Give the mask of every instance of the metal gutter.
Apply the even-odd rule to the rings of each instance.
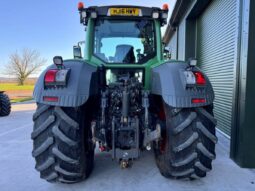
[[[189,19],[197,18],[209,4],[212,0],[177,0],[168,25],[167,24],[167,28],[163,38],[163,42],[167,44],[168,44],[173,35],[176,30],[176,29],[181,21],[185,16],[188,20]],[[191,10],[188,14],[187,17],[186,15],[187,13],[187,11],[192,4],[194,1],[195,3]]]

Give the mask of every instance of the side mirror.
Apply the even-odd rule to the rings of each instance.
[[[78,59],[82,58],[81,48],[78,44],[78,46],[73,46],[73,53],[74,59]]]

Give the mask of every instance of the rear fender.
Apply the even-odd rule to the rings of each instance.
[[[199,107],[209,105],[213,103],[214,99],[214,92],[211,84],[208,78],[204,73],[206,80],[206,85],[202,88],[186,88],[186,83],[185,78],[183,73],[188,66],[188,63],[184,62],[174,61],[169,61],[152,69],[151,88],[151,93],[153,94],[162,96],[163,100],[170,106],[178,108],[182,108]],[[195,98],[202,98],[206,99],[206,103],[198,103],[194,104],[191,100]],[[198,67],[194,67],[194,71],[200,71]]]
[[[44,77],[47,70],[52,69],[56,69],[56,66],[54,65],[49,66],[46,70],[42,72],[35,86],[33,96],[36,102],[49,105],[65,107],[77,107],[83,105],[88,99],[90,95],[96,94],[97,89],[97,81],[96,76],[97,67],[88,64],[84,61],[76,60],[68,60],[64,62],[64,67],[70,69],[70,75],[68,79],[67,86],[65,87],[59,87],[45,88],[44,83]],[[43,96],[58,97],[58,101],[54,102],[44,101]]]

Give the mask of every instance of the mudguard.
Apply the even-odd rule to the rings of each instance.
[[[153,94],[162,96],[163,100],[170,106],[178,108],[184,108],[197,107],[209,105],[213,103],[214,97],[214,92],[211,84],[208,78],[204,73],[206,80],[206,84],[204,88],[186,88],[186,82],[185,77],[183,73],[188,66],[188,63],[184,62],[176,61],[169,61],[161,65],[152,68],[151,89],[151,93]],[[195,98],[205,98],[207,102],[203,103],[198,103],[194,104],[191,100]],[[200,71],[198,67],[194,67],[194,71]]]
[[[47,70],[52,69],[56,69],[56,66],[54,65],[49,66],[39,77],[34,90],[33,96],[36,102],[39,103],[50,105],[66,107],[77,107],[82,105],[88,100],[89,96],[93,95],[97,89],[96,85],[91,84],[96,81],[96,75],[97,67],[90,65],[84,61],[78,60],[68,60],[63,62],[65,67],[70,69],[70,75],[68,79],[67,86],[65,87],[60,87],[44,88],[44,77]],[[52,102],[44,101],[43,98],[45,96],[59,97],[57,102]]]

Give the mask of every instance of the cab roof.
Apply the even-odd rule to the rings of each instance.
[[[145,7],[141,6],[125,5],[113,5],[109,6],[91,6],[87,8],[82,7],[78,9],[80,13],[81,17],[81,22],[85,25],[87,25],[89,18],[95,19],[99,17],[103,17],[120,18],[124,19],[129,18],[127,19],[138,18],[145,18],[158,19],[161,21],[162,27],[165,23],[166,25],[167,19],[168,9],[161,9],[157,7]]]

